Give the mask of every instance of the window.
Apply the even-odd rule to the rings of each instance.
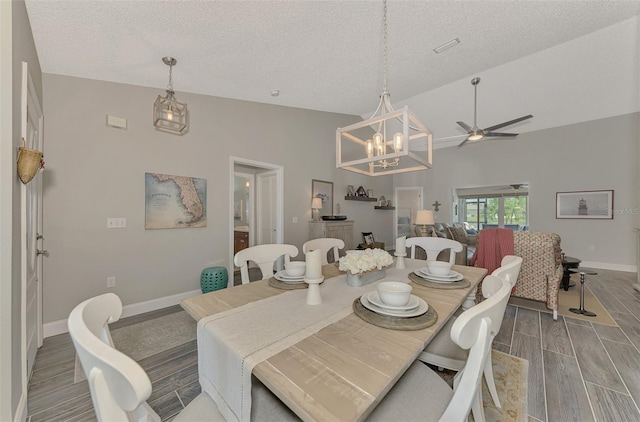
[[[528,230],[528,191],[523,191],[504,193],[498,193],[503,187],[486,187],[488,188],[458,189],[458,200],[460,212],[459,221],[465,223],[466,228],[479,230],[492,227],[509,228],[513,230]]]

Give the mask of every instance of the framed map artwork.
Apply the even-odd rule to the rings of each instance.
[[[177,176],[154,173],[145,173],[145,229],[163,229],[197,227],[207,227],[206,212],[206,179],[183,176]]]

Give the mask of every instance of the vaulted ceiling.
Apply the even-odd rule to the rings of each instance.
[[[169,71],[160,58],[173,55],[178,61],[173,73],[176,93],[187,92],[368,117],[377,104],[383,85],[383,1],[219,1],[174,0],[168,1],[25,0],[43,72],[165,89]],[[483,77],[478,89],[478,126],[487,126],[532,113],[536,117],[513,128],[521,132],[617,114],[619,110],[583,110],[584,98],[612,94],[625,112],[640,111],[638,92],[640,1],[414,1],[388,0],[388,86],[394,106],[408,104],[438,139],[462,134],[455,121],[473,122],[473,89],[469,82],[474,75]],[[439,55],[433,48],[458,37],[461,44]],[[275,97],[270,94],[276,89],[281,94]],[[556,96],[560,88],[568,92]]]

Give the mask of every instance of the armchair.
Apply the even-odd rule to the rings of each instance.
[[[563,272],[560,243],[560,236],[553,233],[548,233],[525,231],[514,231],[514,254],[523,258],[522,264],[513,295],[522,298],[545,302],[548,309],[553,310],[553,319],[557,320],[558,298],[559,284],[563,276]]]

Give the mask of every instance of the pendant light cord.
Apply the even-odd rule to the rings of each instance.
[[[170,71],[169,72],[169,82],[167,87],[168,89],[169,90],[173,92],[172,75],[172,70],[173,64],[169,64]]]

